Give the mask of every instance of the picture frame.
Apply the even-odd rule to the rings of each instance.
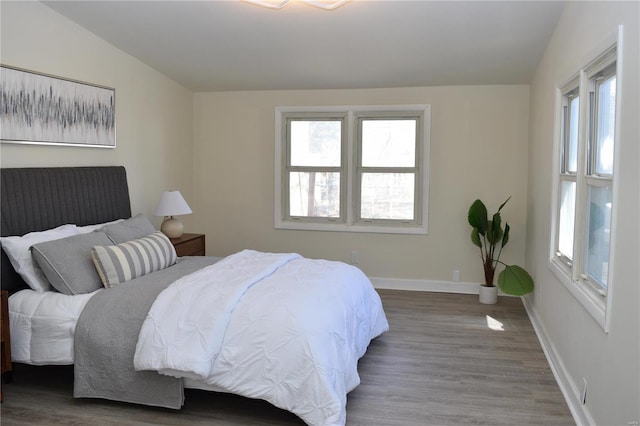
[[[116,148],[115,101],[115,89],[98,85],[0,64],[0,97],[2,101],[0,108],[0,143],[9,143],[43,145],[56,145],[82,147]]]

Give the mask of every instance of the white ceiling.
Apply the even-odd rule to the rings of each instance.
[[[565,3],[558,1],[376,1],[354,0],[331,12],[300,3],[292,3],[280,10],[271,10],[236,0],[219,1],[49,1],[45,4],[105,40],[194,91],[298,89],[331,89],[493,84],[528,84],[555,28]]]

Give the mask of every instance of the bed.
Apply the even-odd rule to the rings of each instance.
[[[363,356],[371,340],[389,329],[379,297],[360,269],[338,262],[304,258],[294,253],[262,253],[247,249],[222,259],[211,257],[176,258],[172,246],[141,217],[131,215],[126,170],[122,167],[47,168],[1,169],[2,288],[10,292],[9,304],[13,361],[37,365],[74,364],[74,396],[109,399],[179,409],[184,401],[184,387],[232,393],[265,400],[296,415],[311,425],[341,425],[346,423],[346,395],[358,385],[357,360]],[[54,239],[32,244],[31,253],[40,284],[25,284],[23,268],[18,275],[6,253],[15,241],[30,243],[29,236],[54,232],[61,233]],[[142,253],[139,261],[121,254],[150,244],[157,259]]]

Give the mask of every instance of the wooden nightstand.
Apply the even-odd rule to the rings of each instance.
[[[11,349],[8,308],[8,293],[5,289],[0,292],[0,321],[1,325],[0,344],[1,369],[0,374],[4,375],[4,374],[12,371]],[[1,387],[0,390],[0,403],[3,399],[3,395]]]
[[[179,238],[170,239],[176,250],[178,257],[187,256],[205,256],[205,234],[195,234],[185,233]]]

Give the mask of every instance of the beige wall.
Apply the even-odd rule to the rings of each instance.
[[[531,85],[530,147],[529,152],[529,189],[527,239],[527,261],[536,280],[537,290],[528,300],[547,335],[551,350],[563,367],[561,373],[567,375],[568,387],[574,401],[578,401],[584,377],[588,383],[587,406],[578,405],[578,410],[583,411],[585,419],[599,425],[624,425],[640,419],[639,295],[639,192],[639,125],[639,47],[638,19],[640,15],[639,2],[569,2]],[[612,278],[612,306],[610,332],[606,333],[549,270],[550,247],[552,170],[554,131],[555,88],[579,68],[609,34],[617,30],[619,24],[625,25],[622,65],[618,70],[622,90],[618,154],[620,159],[617,175],[619,190],[618,205],[613,207],[619,229],[612,244],[615,260]]]
[[[2,167],[124,165],[127,169],[133,213],[143,212],[158,224],[160,220],[151,214],[164,189],[180,189],[188,201],[192,200],[193,176],[191,172],[192,160],[192,93],[186,89],[38,2],[0,2],[1,40],[0,61],[4,64],[115,88],[116,92],[116,115],[117,149],[108,149],[0,144],[0,162]],[[185,216],[185,223],[193,218]]]
[[[208,254],[225,255],[245,247],[273,251],[295,251],[307,256],[349,261],[351,250],[360,252],[360,267],[371,277],[421,279],[450,281],[454,269],[460,269],[462,281],[479,282],[483,279],[479,255],[469,239],[470,228],[466,219],[467,209],[476,197],[481,197],[494,211],[508,195],[514,196],[503,214],[512,226],[512,239],[504,260],[524,262],[528,112],[528,86],[471,86],[451,87],[360,90],[287,91],[267,91],[196,93],[194,106],[195,186],[198,231],[207,233]],[[411,104],[432,104],[429,235],[423,236],[278,230],[273,229],[274,177],[274,111],[276,106]]]

